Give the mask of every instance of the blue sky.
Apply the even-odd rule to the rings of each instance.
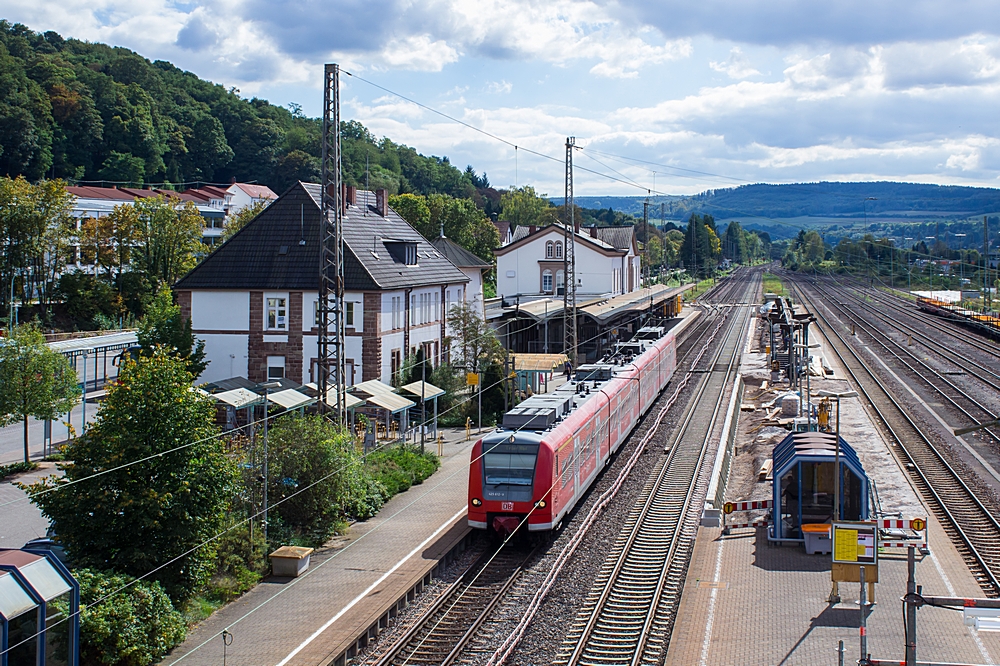
[[[3,17],[41,31],[128,47],[152,59],[165,59],[206,78],[280,104],[299,103],[310,116],[320,113],[322,62],[338,62],[346,70],[526,148],[561,158],[566,135],[577,136],[577,164],[619,178],[612,180],[582,171],[576,175],[578,195],[643,194],[645,189],[678,195],[741,183],[834,180],[898,180],[997,187],[1000,176],[1000,141],[996,132],[1000,94],[1000,15],[993,2],[905,0],[807,2],[796,0],[619,0],[481,1],[451,0],[213,0],[202,2],[98,0],[6,0]],[[342,80],[343,118],[360,120],[376,134],[487,172],[494,186],[534,184],[542,193],[562,194],[562,166],[514,149],[346,76]]]

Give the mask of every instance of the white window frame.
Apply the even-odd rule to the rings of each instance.
[[[264,320],[265,330],[269,330],[288,331],[288,304],[287,297],[283,296],[274,295],[272,296],[265,296],[265,305]],[[272,312],[274,322],[272,326]]]
[[[267,380],[285,378],[286,356],[267,356]],[[272,374],[272,370],[277,370],[278,368],[281,372],[280,375]]]
[[[355,327],[355,303],[352,301],[345,301],[344,305],[345,307],[345,326]]]
[[[554,257],[554,245],[553,241],[547,241],[545,245],[545,255],[548,260]]]
[[[553,293],[553,272],[549,269],[545,269],[542,273],[542,293]]]
[[[555,255],[554,255],[556,259],[561,259],[563,256],[562,242],[556,242],[555,245]]]

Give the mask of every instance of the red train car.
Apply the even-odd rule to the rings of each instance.
[[[676,366],[676,335],[659,327],[642,328],[632,341],[618,344],[614,352],[597,363],[579,366],[573,379],[552,393],[532,396],[504,415],[503,426],[478,441],[472,449],[469,479],[468,518],[470,527],[510,534],[527,515],[528,531],[545,531],[557,528],[567,513],[571,511],[671,378]]]

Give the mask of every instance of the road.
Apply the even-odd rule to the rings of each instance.
[[[18,423],[0,429],[0,465],[23,461],[23,423]],[[42,452],[43,445],[44,423],[32,418],[29,421],[29,447],[32,460],[39,460],[43,457]],[[54,443],[58,443],[67,439],[67,429],[65,425],[65,414],[57,421],[53,421],[52,435]],[[83,421],[83,406],[78,404],[74,409],[71,415],[71,421],[77,433],[80,433]],[[86,407],[87,422],[91,423],[95,418],[97,411],[97,404],[88,400]]]

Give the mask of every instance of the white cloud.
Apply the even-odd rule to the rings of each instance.
[[[512,90],[513,86],[512,83],[505,80],[499,81],[491,81],[487,83],[486,90],[487,92],[493,94],[509,94]]]
[[[713,70],[727,74],[730,78],[737,79],[744,79],[761,73],[751,65],[749,60],[740,47],[733,47],[730,52],[729,58],[722,62],[710,61],[709,65]]]

